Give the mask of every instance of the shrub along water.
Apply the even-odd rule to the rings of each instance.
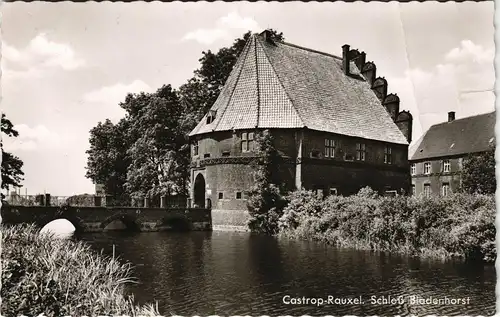
[[[325,199],[320,199],[312,192],[305,190],[293,192],[287,196],[288,205],[283,209],[283,214],[278,221],[279,235],[289,237],[318,239],[342,247],[348,247],[395,252],[413,255],[439,257],[445,258],[454,257],[469,259],[481,259],[487,262],[494,262],[496,256],[495,241],[495,200],[493,195],[480,195],[458,194],[442,197],[380,197],[372,189],[364,188],[356,195],[346,197],[338,196],[330,196]]]
[[[123,264],[117,259],[104,256],[95,252],[86,244],[69,240],[56,239],[49,234],[39,235],[39,231],[34,225],[19,225],[10,227],[1,227],[2,241],[2,279],[1,296],[2,300],[1,309],[3,315],[10,316],[17,316],[21,315],[34,316],[42,313],[46,316],[93,316],[104,315],[155,316],[160,315],[152,305],[140,307],[135,305],[132,297],[125,296],[125,284],[132,281],[130,276],[131,268],[130,263]]]

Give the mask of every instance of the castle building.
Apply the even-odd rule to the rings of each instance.
[[[444,196],[459,190],[461,182],[461,172],[463,161],[468,155],[488,151],[495,143],[495,131],[496,113],[494,112],[459,119],[455,119],[455,112],[448,112],[448,121],[431,126],[427,132],[412,146],[409,153],[413,195],[439,195]]]
[[[388,93],[387,80],[376,75],[376,65],[372,62],[366,62],[366,54],[344,45],[340,57],[291,44],[272,40],[268,31],[251,36],[239,57],[218,98],[212,107],[190,134],[191,150],[191,202],[197,206],[205,206],[208,201],[214,210],[246,210],[247,191],[254,185],[254,169],[250,164],[257,156],[256,135],[267,129],[273,136],[275,145],[283,161],[278,168],[280,177],[289,189],[312,189],[325,195],[334,194],[351,195],[367,185],[380,192],[392,194],[410,191],[410,179],[408,159],[408,145],[411,141],[412,127],[412,116],[408,111],[400,111],[398,95]]]

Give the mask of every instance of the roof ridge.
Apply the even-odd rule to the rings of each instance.
[[[254,43],[254,47],[255,61],[256,65],[255,66],[256,76],[256,80],[257,100],[257,118],[256,127],[258,127],[259,126],[260,118],[261,96],[261,92],[259,86],[259,66],[257,52],[257,42],[258,42],[255,38]]]
[[[327,56],[331,57],[341,60],[343,58],[336,55],[308,48],[294,44],[282,41],[277,41],[277,43],[289,46],[295,48],[300,49],[311,52]]]
[[[247,59],[249,50],[250,50],[251,41],[252,40],[248,41],[244,49],[245,55],[241,61],[240,66],[239,64],[240,68],[238,74],[235,79],[235,83],[227,102],[226,106],[220,115],[217,123],[213,129],[214,130],[216,130],[219,125],[224,114],[229,106],[230,102],[231,102],[234,95],[234,93],[238,84],[240,77],[244,67],[244,63]],[[222,91],[222,89],[220,93],[221,95]],[[228,78],[229,80],[229,75]]]
[[[478,117],[483,116],[491,115],[495,113],[496,113],[496,109],[495,111],[479,114],[477,114],[470,116],[457,119],[456,119],[452,121],[446,121],[434,124],[429,129],[433,127],[438,126],[449,124],[459,121],[463,121]]]
[[[279,83],[282,88],[284,93],[292,106],[293,110],[294,109],[297,116],[300,120],[302,125],[306,128],[306,126],[303,119],[300,115],[295,104],[292,99],[291,99],[289,94],[284,85],[273,64],[269,58],[265,49],[260,41],[255,41],[260,43],[258,44],[260,44],[265,57],[274,73]],[[256,56],[257,54],[257,49],[256,51]]]

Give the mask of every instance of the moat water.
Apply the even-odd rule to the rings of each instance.
[[[496,274],[494,265],[468,264],[458,261],[421,260],[375,252],[339,249],[315,242],[282,240],[240,232],[213,232],[170,233],[164,232],[135,234],[122,232],[86,234],[80,238],[88,242],[97,250],[112,255],[114,245],[116,255],[132,263],[137,284],[131,284],[128,289],[139,303],[157,303],[162,315],[295,315],[397,315],[415,314],[420,315],[493,315],[495,311],[495,294]],[[291,298],[324,299],[323,305],[313,304],[290,304]],[[441,303],[416,303],[414,299],[441,299]]]

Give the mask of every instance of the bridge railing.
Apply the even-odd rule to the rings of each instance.
[[[109,207],[113,206],[120,207],[157,208],[164,208],[189,207],[189,198],[185,196],[174,196],[140,199],[134,199],[128,203],[116,203],[111,196],[86,195],[64,196],[51,196],[50,194],[28,195],[23,195],[15,194],[13,195],[6,195],[2,203],[4,204],[20,206],[63,206],[65,205],[79,207]]]

